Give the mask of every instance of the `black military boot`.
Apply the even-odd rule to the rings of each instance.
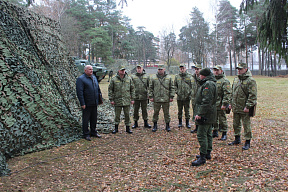
[[[211,151],[207,151],[207,153],[205,157],[208,161],[209,160],[212,158],[211,155]],[[197,160],[199,157],[200,159],[200,155],[196,155]]]
[[[113,130],[112,134],[116,134],[118,131],[118,125],[115,125],[115,129]]]
[[[178,127],[179,128],[183,126],[182,123],[182,118],[179,118],[179,122]]]
[[[240,136],[235,136],[235,140],[232,142],[227,145],[237,145],[241,143],[240,138]]]
[[[222,132],[222,136],[220,140],[224,141],[227,140],[227,133],[226,132]]]
[[[138,121],[135,121],[135,123],[132,127],[132,129],[134,129],[138,127]]]
[[[130,134],[133,133],[130,129],[130,126],[126,126],[126,132]]]
[[[166,123],[166,131],[169,132],[171,131],[169,124],[170,123]]]
[[[152,132],[156,132],[157,130],[157,122],[154,122],[154,126],[153,127]]]
[[[245,145],[241,148],[244,150],[248,150],[250,147],[250,140],[246,140],[245,143]]]
[[[101,138],[102,137],[96,130],[95,133],[91,133],[91,136],[94,137]]]
[[[198,127],[198,125],[195,126],[197,127],[193,130],[191,130],[191,133],[197,133]]]
[[[189,123],[189,119],[186,119],[186,127],[190,129],[191,127],[191,125]]]
[[[219,136],[218,133],[218,131],[217,130],[213,130],[212,138],[213,137],[214,138]]]
[[[200,157],[196,160],[192,162],[192,166],[199,166],[206,163],[206,159],[205,156],[207,155],[200,153]]]
[[[151,128],[151,125],[148,124],[148,120],[144,120],[144,127],[147,128]]]

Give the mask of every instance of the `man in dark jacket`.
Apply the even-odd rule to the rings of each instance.
[[[86,140],[91,141],[90,135],[93,136],[100,138],[102,136],[97,133],[96,127],[97,121],[97,107],[99,103],[99,101],[100,97],[102,102],[102,96],[99,85],[97,79],[93,73],[93,69],[91,65],[86,65],[84,68],[84,74],[77,78],[76,85],[77,96],[79,100],[82,110],[82,125],[83,135]],[[90,132],[88,128],[88,123],[90,120]]]
[[[205,68],[200,71],[200,79],[201,79],[200,83],[201,87],[198,89],[195,100],[195,121],[198,123],[197,138],[200,145],[200,155],[196,156],[197,160],[192,162],[192,166],[198,166],[206,163],[206,159],[212,159],[210,154],[212,150],[212,124],[216,122],[217,108],[216,110],[217,92],[216,80],[214,76],[211,72],[209,68]]]

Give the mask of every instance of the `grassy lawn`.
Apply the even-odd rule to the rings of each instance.
[[[227,141],[213,140],[212,160],[207,161],[205,165],[198,167],[191,167],[191,161],[195,160],[195,155],[199,153],[199,145],[195,134],[191,134],[189,129],[185,128],[178,129],[177,106],[175,100],[171,105],[170,111],[172,132],[165,132],[163,114],[161,110],[159,123],[160,129],[153,134],[150,129],[144,128],[142,118],[139,122],[141,127],[133,130],[133,134],[125,134],[123,120],[120,125],[120,131],[117,135],[109,134],[103,134],[101,139],[95,138],[90,142],[83,139],[63,146],[10,159],[8,165],[12,172],[11,176],[0,177],[0,191],[288,191],[288,135],[287,131],[288,123],[287,108],[288,82],[287,78],[276,78],[255,76],[258,86],[258,97],[257,114],[252,120],[253,138],[251,142],[251,148],[247,151],[242,151],[244,139],[239,147],[226,145],[234,139],[232,127],[232,114],[228,115],[229,130]],[[104,98],[108,98],[108,83],[106,78],[100,83]],[[150,124],[152,118],[153,108],[149,112]],[[229,77],[231,83],[234,77]]]

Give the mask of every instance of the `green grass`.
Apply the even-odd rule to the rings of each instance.
[[[126,134],[124,128],[124,122],[121,122],[120,131],[117,135],[107,134],[100,139],[93,137],[91,142],[80,140],[63,146],[10,159],[8,164],[13,173],[9,176],[0,178],[0,191],[133,191],[288,191],[288,161],[287,106],[288,83],[287,78],[276,78],[255,76],[258,86],[258,97],[257,114],[252,120],[253,138],[251,142],[251,148],[247,151],[242,151],[243,137],[241,146],[228,146],[227,143],[233,141],[232,114],[228,115],[229,130],[228,135],[228,140],[224,142],[216,139],[213,142],[212,160],[207,161],[205,165],[198,167],[191,167],[191,161],[195,160],[195,155],[199,153],[199,145],[195,134],[191,134],[189,129],[185,128],[178,129],[177,108],[176,100],[171,107],[171,123],[172,131],[168,134],[164,129],[163,113],[161,111],[159,124],[160,128],[156,133],[152,133],[150,129],[143,128],[143,121],[140,122],[140,128],[134,130],[132,135]],[[107,98],[108,81],[104,79],[100,84],[104,98]],[[153,110],[148,113],[151,120]]]

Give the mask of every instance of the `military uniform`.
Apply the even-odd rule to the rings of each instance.
[[[193,79],[191,74],[187,72],[183,73],[180,72],[180,73],[175,76],[174,84],[177,96],[178,115],[179,123],[178,127],[182,127],[182,123],[183,107],[184,109],[186,122],[186,126],[189,127],[190,127],[189,123],[190,115],[190,110],[189,112],[190,106],[190,101],[192,98],[193,93],[194,89],[194,79]]]
[[[247,69],[246,73],[239,75],[234,79],[232,87],[232,99],[233,121],[233,126],[235,138],[235,140],[231,143],[228,144],[231,145],[240,144],[241,128],[241,121],[242,119],[244,130],[244,136],[246,140],[245,145],[242,149],[246,150],[250,148],[250,141],[252,137],[252,134],[250,118],[249,113],[244,112],[244,108],[250,109],[252,107],[257,104],[257,85],[255,80],[252,76],[251,70]],[[248,66],[244,63],[238,65],[237,69],[245,68]]]
[[[194,113],[195,109],[195,100],[196,94],[200,86],[201,86],[200,83],[201,80],[200,79],[196,74],[195,72],[192,76],[192,82],[194,86],[191,87],[193,87],[192,96],[192,101],[191,99],[192,105],[193,115],[194,117],[195,111]],[[192,132],[190,133],[196,133],[198,128],[198,126],[197,121],[196,123],[192,117],[192,121],[195,122],[195,129],[190,131]],[[202,68],[201,64],[197,64],[195,67],[195,68],[202,69]]]
[[[173,99],[175,93],[173,81],[171,76],[166,74],[166,71],[163,76],[156,74],[151,77],[151,80],[149,86],[150,91],[149,94],[150,99],[154,99],[154,111],[153,118],[154,126],[152,131],[156,131],[157,129],[157,122],[159,118],[159,113],[162,106],[163,109],[164,117],[166,125],[166,130],[168,131],[170,130],[169,126],[170,120],[169,108],[170,103],[170,99]]]
[[[142,117],[144,121],[144,126],[150,128],[151,126],[149,125],[148,127],[148,115],[147,111],[148,97],[148,92],[150,77],[144,71],[141,73],[137,73],[132,75],[131,77],[133,81],[135,88],[135,95],[134,110],[134,114],[133,118],[135,122],[134,126],[131,128],[135,128],[139,126],[138,125],[137,121],[139,120],[139,110],[141,106],[142,113]]]
[[[218,133],[219,127],[222,134],[223,132],[221,140],[226,140],[226,134],[228,130],[228,127],[226,115],[226,111],[221,109],[221,106],[225,106],[228,108],[231,101],[231,90],[230,81],[227,79],[225,74],[224,73],[220,74],[215,76],[215,77],[217,81],[216,83],[217,85],[217,100],[216,104],[217,108],[217,121],[213,126],[213,138],[215,132],[218,138]],[[214,69],[218,69],[221,70],[223,69],[219,66],[215,66]]]
[[[195,106],[194,115],[200,116],[201,118],[198,122],[197,138],[200,145],[200,155],[198,159],[192,163],[193,166],[197,166],[202,164],[206,162],[206,156],[208,160],[212,149],[212,124],[216,122],[216,115],[217,111],[216,107],[217,95],[217,91],[216,80],[213,74],[211,73],[209,68],[205,68],[200,71],[200,74],[207,77],[200,81],[201,87],[198,89],[195,100]]]
[[[130,117],[129,113],[130,109],[130,105],[131,101],[134,101],[135,95],[134,85],[131,78],[129,77],[127,73],[124,76],[124,78],[121,78],[117,72],[117,75],[112,78],[108,88],[108,92],[109,100],[115,102],[115,121],[114,119],[115,125],[119,126],[120,120],[120,116],[122,109],[124,110],[125,122],[125,126],[130,126]]]

